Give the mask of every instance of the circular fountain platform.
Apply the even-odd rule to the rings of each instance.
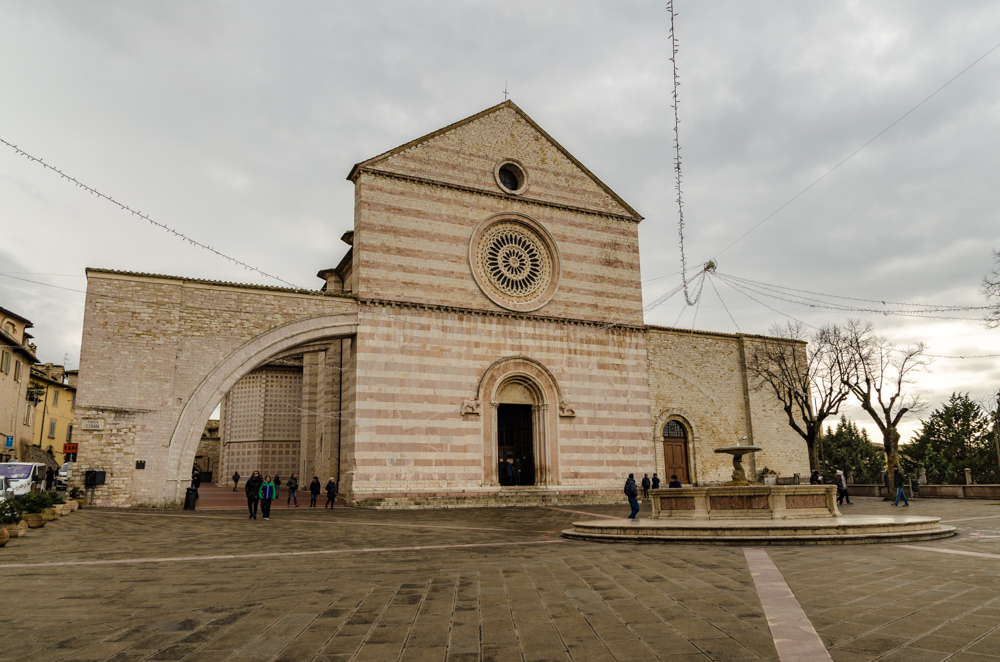
[[[575,522],[572,529],[562,531],[565,538],[607,542],[725,545],[792,545],[894,543],[920,541],[948,537],[955,534],[955,527],[940,525],[940,518],[911,516],[842,516],[830,517],[783,519],[713,519],[705,520],[683,519],[610,519]]]

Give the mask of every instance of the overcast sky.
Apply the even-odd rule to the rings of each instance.
[[[678,284],[679,260],[672,166],[671,70],[665,2],[246,2],[53,2],[0,0],[0,136],[100,190],[224,252],[302,286],[319,287],[316,270],[336,265],[346,249],[338,237],[352,226],[353,186],[344,179],[353,164],[502,101],[505,85],[516,103],[644,216],[640,231],[645,301],[649,302]],[[677,1],[688,263],[704,263],[999,42],[1000,2],[705,2]],[[1000,54],[997,50],[789,206],[719,256],[718,272],[782,286],[878,300],[985,305],[978,286],[1000,244]],[[42,360],[78,365],[84,294],[13,280],[12,276],[83,291],[87,266],[276,285],[179,240],[74,187],[0,144],[0,305],[32,319]],[[938,355],[1000,354],[1000,334],[974,321],[936,321],[873,315],[877,329],[900,343],[923,341]],[[1000,387],[1000,358],[968,360],[938,359],[916,386],[935,406],[955,389],[983,396]],[[738,330],[708,284],[696,317],[678,297],[649,312],[648,323],[731,332]],[[741,331],[761,334],[784,317],[714,280]],[[844,315],[771,300],[764,303],[813,325],[844,320]]]

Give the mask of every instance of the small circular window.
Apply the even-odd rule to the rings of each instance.
[[[511,160],[506,160],[499,163],[495,168],[494,173],[497,183],[504,192],[512,194],[521,194],[527,189],[528,179],[525,170],[519,163]]]

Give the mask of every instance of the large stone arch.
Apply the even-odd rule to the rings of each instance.
[[[534,397],[533,416],[536,480],[536,486],[554,486],[559,484],[558,414],[561,396],[558,383],[550,371],[539,362],[523,356],[515,356],[500,359],[489,366],[480,380],[477,391],[477,398],[484,408],[483,425],[483,480],[485,485],[498,486],[496,471],[497,463],[496,448],[498,393],[502,387],[512,381],[516,381],[527,387]]]
[[[357,315],[353,313],[317,316],[297,320],[271,329],[255,337],[234,350],[213,368],[188,397],[170,439],[167,461],[164,498],[168,501],[180,499],[184,488],[190,481],[190,471],[205,423],[220,400],[238,381],[252,370],[277,356],[285,354],[297,347],[321,340],[353,336],[357,334]]]

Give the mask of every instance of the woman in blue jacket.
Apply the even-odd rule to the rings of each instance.
[[[272,500],[276,497],[277,492],[276,487],[270,475],[266,475],[259,489],[260,506],[264,521],[269,520],[270,509]]]

